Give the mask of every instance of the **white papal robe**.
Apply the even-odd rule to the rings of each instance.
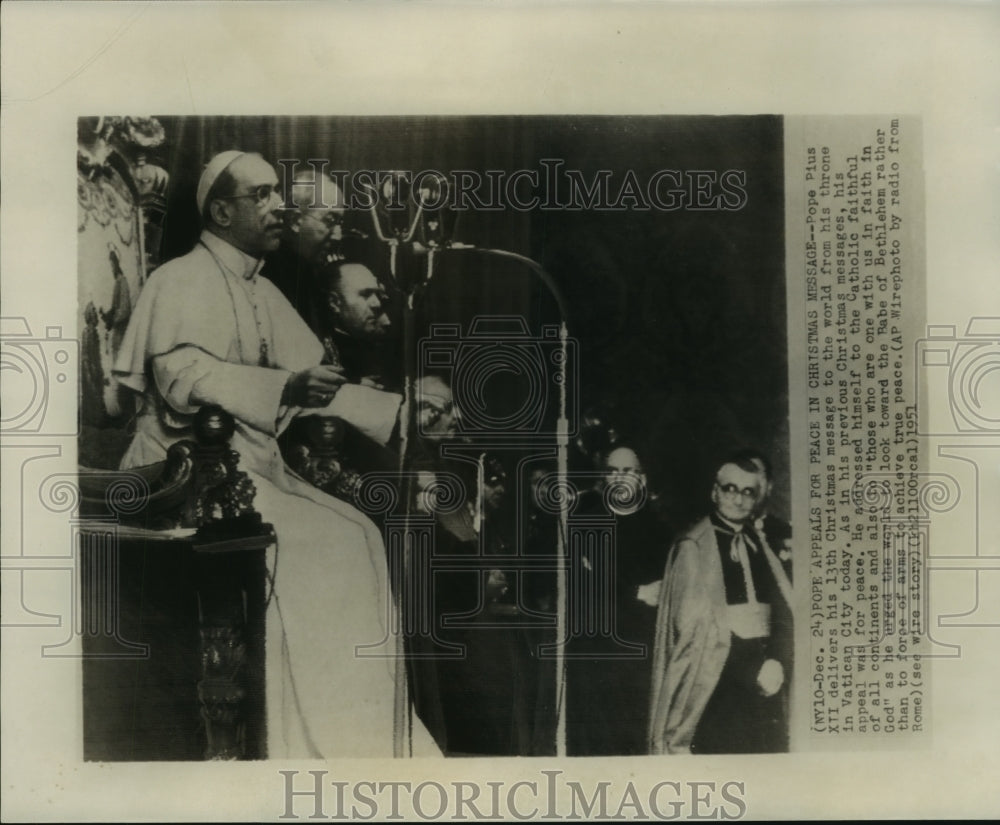
[[[114,366],[121,382],[141,395],[135,436],[120,466],[127,468],[162,461],[170,444],[189,436],[192,416],[202,404],[219,404],[237,419],[232,445],[256,488],[255,508],[275,527],[279,545],[269,551],[268,568],[275,584],[266,622],[268,753],[270,758],[391,756],[404,735],[396,707],[397,648],[390,634],[393,614],[383,543],[375,525],[359,511],[300,480],[283,464],[276,438],[291,418],[305,411],[281,405],[282,392],[289,375],[320,363],[323,347],[276,287],[259,275],[260,262],[206,231],[193,251],[158,268],[144,285]],[[355,385],[343,385],[323,414],[340,416],[382,445],[389,440],[396,423],[401,396]],[[414,717],[413,753],[424,756],[438,751],[431,738]]]

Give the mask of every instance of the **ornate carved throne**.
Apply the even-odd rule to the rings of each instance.
[[[78,270],[81,350],[79,463],[80,507],[79,623],[83,663],[84,758],[99,760],[167,760],[261,758],[265,757],[264,676],[265,549],[274,541],[273,530],[253,511],[253,485],[239,469],[237,454],[228,447],[235,423],[221,408],[204,407],[196,417],[192,439],[173,445],[164,462],[126,472],[116,470],[133,431],[133,396],[118,387],[110,369],[131,311],[149,272],[156,266],[167,179],[162,128],[153,118],[81,118],[78,136]]]

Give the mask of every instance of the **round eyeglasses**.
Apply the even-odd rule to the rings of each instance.
[[[257,186],[249,193],[227,196],[223,196],[217,199],[228,200],[247,198],[254,199],[257,206],[262,207],[269,203],[273,195],[277,195],[279,200],[283,200],[278,184],[262,184]]]
[[[327,229],[331,231],[344,225],[344,215],[338,212],[331,210],[325,210],[321,212],[302,211],[301,215],[323,225]]]
[[[732,483],[722,484],[716,483],[721,493],[731,498],[746,498],[752,501],[756,501],[760,494],[758,490],[749,487],[741,489]]]

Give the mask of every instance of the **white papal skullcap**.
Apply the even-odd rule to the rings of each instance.
[[[220,153],[211,158],[204,170],[199,181],[196,194],[196,200],[199,214],[203,214],[209,192],[220,174],[226,169],[237,159],[247,153],[239,150],[229,150]]]

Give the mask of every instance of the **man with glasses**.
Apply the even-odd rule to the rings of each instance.
[[[790,580],[792,576],[792,534],[790,524],[771,510],[771,498],[774,474],[771,462],[763,452],[752,448],[748,448],[736,454],[753,462],[764,477],[765,483],[764,493],[758,502],[754,517],[755,528],[759,536],[765,539],[777,556]]]
[[[190,436],[193,416],[203,404],[218,404],[237,420],[231,444],[256,489],[255,508],[275,527],[279,544],[269,550],[268,573],[273,591],[266,622],[267,747],[270,758],[327,758],[339,756],[391,756],[402,725],[395,712],[395,659],[358,654],[358,646],[382,644],[392,615],[384,548],[377,528],[355,508],[305,483],[285,467],[276,439],[291,419],[306,414],[344,418],[377,443],[387,443],[397,426],[401,396],[349,383],[337,367],[320,364],[324,348],[276,287],[259,275],[263,256],[277,248],[283,227],[277,213],[282,204],[275,170],[260,155],[230,150],[212,158],[201,177],[196,196],[205,227],[193,251],[160,267],[145,284],[126,332],[115,368],[123,383],[142,396],[134,439],[121,465],[128,468],[163,460],[170,445]],[[430,739],[415,720],[414,747],[417,753]]]
[[[779,560],[754,529],[753,520],[767,483],[756,463],[738,454],[718,467],[711,493],[713,511],[678,538],[667,561],[658,609],[650,709],[649,746],[652,753],[742,753],[787,751],[787,693],[791,664],[785,644],[776,644],[777,622],[790,621],[791,587]]]

